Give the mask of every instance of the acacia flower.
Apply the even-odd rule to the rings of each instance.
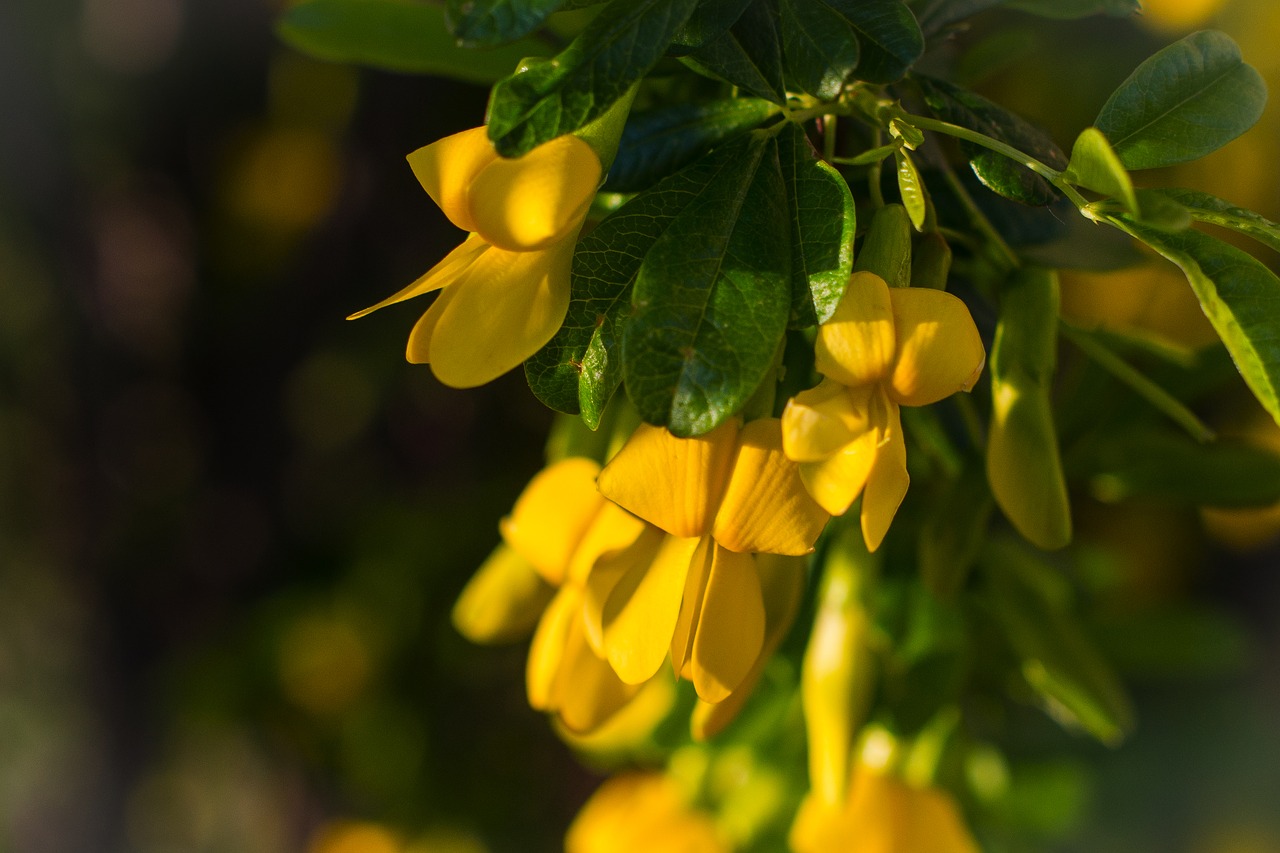
[[[899,406],[926,406],[959,391],[970,391],[985,364],[985,350],[965,303],[945,291],[922,288],[889,288],[881,277],[869,272],[856,272],[831,319],[818,329],[815,351],[816,367],[825,378],[819,385],[790,399],[782,417],[783,446],[787,457],[799,463],[800,476],[812,497],[831,515],[842,515],[862,492],[861,526],[868,548],[875,551],[885,535],[909,484]]]
[[[517,366],[544,345],[561,326],[570,301],[569,278],[575,240],[601,179],[601,161],[589,143],[573,135],[560,136],[515,159],[500,158],[489,141],[484,126],[447,137],[410,153],[408,161],[420,183],[453,224],[470,233],[466,240],[433,268],[398,293],[349,317],[354,320],[380,308],[437,290],[442,291],[411,331],[405,356],[412,363],[429,363],[436,377],[446,385],[462,388],[482,385]]]
[[[710,816],[692,807],[675,779],[661,773],[650,771],[624,773],[607,779],[585,804],[569,829],[565,842],[566,853],[649,853],[654,850],[669,853],[728,853],[730,847],[722,838]]]
[[[734,420],[701,437],[682,439],[659,427],[641,425],[598,477],[600,493],[668,534],[652,546],[652,556],[597,569],[587,583],[588,608],[598,613],[603,648],[617,675],[627,683],[640,683],[655,675],[669,651],[676,674],[691,679],[701,700],[721,703],[744,681],[759,658],[766,639],[766,613],[755,552],[799,556],[809,552],[828,517],[803,489],[795,466],[782,453],[779,421],[765,418],[741,426]]]
[[[534,477],[517,500],[511,514],[500,523],[504,544],[468,584],[454,609],[454,622],[463,634],[476,641],[513,638],[537,621],[526,670],[529,703],[536,709],[555,714],[568,730],[579,733],[593,731],[631,701],[641,686],[622,682],[586,639],[583,587],[596,561],[627,552],[644,538],[648,525],[601,497],[594,484],[600,466],[591,459],[572,457],[553,464]]]

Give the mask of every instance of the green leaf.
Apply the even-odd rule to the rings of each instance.
[[[562,0],[446,0],[446,22],[454,36],[466,46],[490,47],[513,41],[534,31],[561,5]]]
[[[932,36],[951,24],[965,19],[1001,4],[1004,0],[925,0],[914,4],[913,10],[922,31],[926,37]]]
[[[445,76],[471,82],[488,84],[508,74],[524,57],[548,55],[552,52],[546,43],[533,39],[524,39],[492,50],[478,51],[460,48],[446,27],[444,7],[405,0],[308,0],[288,9],[277,22],[277,35],[293,48],[323,60],[363,65],[384,70]]]
[[[624,377],[627,392],[646,422],[663,424],[680,437],[703,434],[726,420],[749,399],[773,364],[786,327],[790,304],[790,227],[776,145],[768,135],[757,133],[681,212],[655,242],[639,268],[632,299],[636,310],[623,335]]]
[[[675,56],[683,56],[710,43],[724,34],[742,15],[753,0],[702,0],[691,16],[674,36],[669,54]]]
[[[602,115],[654,66],[669,44],[672,36],[693,10],[697,0],[612,0],[574,41],[552,61],[530,65],[494,85],[489,106],[488,129],[490,138],[501,155],[514,158],[545,142],[575,130]]]
[[[1132,182],[1128,173],[1103,134],[1097,128],[1089,127],[1080,132],[1073,146],[1069,163],[1063,175],[1067,181],[1121,201],[1128,212],[1137,215],[1139,210]]]
[[[1280,501],[1280,455],[1250,445],[1222,440],[1207,444],[1198,443],[1179,433],[1164,429],[1138,427],[1120,431],[1110,431],[1072,462],[1072,472],[1088,479],[1094,496],[1099,500],[1110,503],[1137,497],[1157,498],[1197,506],[1232,507],[1264,506]]]
[[[928,214],[928,200],[927,193],[916,168],[906,151],[900,150],[895,153],[898,188],[902,201],[911,222],[916,231],[923,231]]]
[[[1000,106],[970,91],[943,81],[924,77],[916,77],[928,105],[939,118],[1004,142],[1055,169],[1062,170],[1069,164],[1066,157],[1047,134]],[[998,194],[1024,204],[1045,205],[1056,199],[1057,195],[1052,186],[1042,177],[1002,155],[984,148],[962,141],[959,146],[969,160],[974,173],[984,185]]]
[[[1003,5],[1008,8],[1047,18],[1066,20],[1102,14],[1118,17],[1126,17],[1141,13],[1141,5],[1139,0],[1004,0]]]
[[[631,114],[623,132],[617,157],[607,177],[605,189],[609,191],[630,192],[641,190],[697,159],[712,147],[755,127],[780,111],[778,106],[762,99],[743,97],[688,104],[679,104]]]
[[[1267,411],[1280,425],[1280,328],[1276,325],[1280,312],[1280,279],[1263,264],[1243,251],[1193,229],[1174,232],[1159,230],[1122,215],[1105,219],[1149,246],[1182,269],[1197,296],[1206,315],[1223,341],[1245,381]]]
[[[1235,230],[1252,238],[1275,250],[1280,252],[1280,225],[1246,209],[1238,207],[1207,193],[1184,188],[1148,189],[1151,194],[1159,194],[1179,204],[1193,219]]]
[[[856,218],[854,202],[847,184],[835,169],[818,158],[802,129],[792,123],[778,135],[779,160],[790,210],[791,228],[791,321],[792,327],[808,327],[829,319],[844,293],[852,268]]]
[[[611,214],[578,242],[573,259],[570,305],[564,323],[552,340],[525,363],[526,376],[533,394],[552,409],[572,414],[580,412],[585,423],[594,430],[623,377],[621,344],[624,327],[632,314],[631,289],[646,254],[679,213],[727,168],[744,156],[749,141],[744,139],[718,149],[636,197]]]
[[[860,59],[854,75],[856,79],[872,83],[887,84],[900,80],[924,52],[924,36],[911,10],[899,0],[814,0],[826,4],[846,20],[857,34],[860,46]]]
[[[887,204],[875,211],[855,259],[854,271],[869,271],[879,276],[891,287],[905,287],[910,285],[912,274],[912,257],[911,226],[908,214],[903,206],[898,204]]]
[[[990,601],[1013,649],[1021,662],[1021,673],[1043,703],[1046,711],[1063,725],[1082,729],[1107,745],[1116,745],[1133,729],[1133,708],[1116,673],[1085,633],[1077,618],[1059,602],[1044,598],[1025,576],[1028,572],[1047,573],[1053,571],[1023,549],[1006,540],[992,540],[982,558],[990,584]]]
[[[1243,62],[1239,48],[1229,36],[1217,31],[1198,31],[1165,48],[1142,63],[1106,101],[1095,123],[1106,136],[1127,169],[1156,168],[1194,160],[1215,151],[1250,128],[1260,118],[1266,99],[1266,86],[1258,72]]]
[[[810,0],[779,0],[781,43],[789,79],[805,91],[821,99],[832,100],[838,95],[845,81],[857,66],[860,54],[857,37],[851,25],[836,11],[823,3]]]
[[[786,98],[775,12],[768,0],[754,0],[730,29],[681,60],[694,70],[725,81],[749,93],[781,105],[786,103]]]

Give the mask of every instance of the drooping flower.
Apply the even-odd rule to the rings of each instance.
[[[447,137],[410,153],[408,159],[417,179],[454,225],[470,233],[466,240],[433,268],[398,293],[349,317],[354,320],[380,308],[437,290],[442,291],[411,331],[405,356],[411,363],[428,363],[441,383],[460,388],[482,385],[520,364],[545,344],[560,327],[568,307],[570,268],[575,241],[601,178],[601,161],[590,145],[574,135],[561,136],[515,159],[500,158],[488,139],[484,126]]]
[[[783,447],[788,458],[798,462],[801,478],[814,499],[833,516],[843,514],[862,493],[861,527],[868,546],[874,552],[883,539],[909,485],[899,407],[930,405],[958,391],[970,391],[985,364],[985,350],[965,303],[945,291],[922,288],[889,288],[881,277],[869,272],[856,272],[832,318],[818,329],[815,352],[817,370],[826,378],[817,386],[790,399],[782,418]]]
[[[828,517],[803,489],[795,466],[782,453],[779,420],[766,418],[741,426],[734,420],[701,437],[681,439],[658,427],[641,425],[597,479],[602,494],[669,534],[651,546],[651,556],[599,566],[587,583],[588,609],[598,629],[606,656],[623,682],[640,683],[655,675],[669,653],[676,673],[691,679],[701,700],[722,703],[742,684],[757,662],[765,642],[766,611],[755,553],[801,556],[809,552]]]
[[[710,816],[691,807],[674,779],[658,772],[633,772],[615,776],[605,781],[584,806],[570,828],[565,841],[565,853],[649,853],[656,850],[665,853],[728,853],[730,847],[720,836]]]
[[[583,588],[596,562],[645,545],[658,532],[599,495],[594,483],[600,466],[593,460],[573,456],[549,466],[530,482],[500,526],[504,543],[467,586],[454,609],[454,622],[465,636],[479,642],[517,638],[537,621],[526,667],[528,699],[534,708],[556,714],[561,723],[572,732],[590,732],[608,720],[635,696],[641,685],[624,683],[587,640]]]

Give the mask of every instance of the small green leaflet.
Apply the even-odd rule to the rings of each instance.
[[[1235,230],[1252,238],[1275,250],[1280,252],[1280,225],[1246,209],[1235,206],[1211,194],[1189,189],[1171,188],[1147,190],[1163,196],[1182,206],[1193,219]]]
[[[1155,168],[1195,160],[1220,148],[1253,126],[1262,113],[1266,98],[1266,86],[1258,72],[1243,62],[1239,48],[1231,38],[1219,31],[1203,31],[1191,34],[1145,60],[1105,103],[1095,123],[1110,141],[1123,164],[1129,169]]]
[[[654,242],[639,269],[632,296],[635,312],[623,331],[624,382],[629,396],[646,422],[665,425],[678,436],[703,435],[726,420],[750,398],[774,363],[787,323],[791,302],[790,224],[776,148],[768,135],[758,132],[750,136],[746,150],[733,157]]]
[[[852,269],[856,217],[854,202],[847,184],[833,167],[819,159],[800,127],[790,123],[777,137],[779,160],[786,189],[791,222],[791,326],[798,328],[811,326],[829,319],[843,295]]]
[[[1155,228],[1122,215],[1104,217],[1107,221],[1146,244],[1182,269],[1197,296],[1206,315],[1225,344],[1244,380],[1267,411],[1280,425],[1280,334],[1275,319],[1280,316],[1280,279],[1259,261],[1241,250],[1193,229],[1171,232]]]
[[[915,165],[904,149],[895,152],[898,185],[903,204],[916,231],[923,231],[928,214],[928,196]]]
[[[570,304],[563,326],[543,349],[525,363],[526,375],[534,395],[553,409],[571,414],[580,412],[588,427],[597,428],[606,405],[622,380],[621,328],[631,315],[631,286],[648,251],[681,211],[737,160],[746,155],[747,139],[722,147],[629,201],[579,241],[574,254]]]
[[[1018,116],[970,91],[940,80],[920,76],[913,78],[919,84],[927,104],[939,118],[1006,143],[1055,169],[1065,169],[1068,161],[1050,137]],[[969,160],[974,173],[984,185],[996,193],[1024,204],[1046,205],[1058,197],[1048,181],[1004,156],[964,141],[959,146]]]
[[[1133,185],[1128,173],[1103,134],[1096,128],[1090,127],[1083,130],[1075,141],[1068,166],[1063,175],[1067,181],[1105,195],[1118,199],[1129,213],[1137,215],[1139,211]]]
[[[465,46],[490,47],[515,40],[536,30],[561,4],[562,0],[446,0],[446,22],[454,36]]]
[[[691,54],[682,58],[683,62],[695,71],[726,81],[746,92],[782,105],[786,98],[775,10],[767,0],[754,0],[732,27]]]
[[[631,114],[623,131],[618,153],[606,179],[605,190],[615,192],[632,192],[642,190],[698,158],[713,146],[759,125],[780,111],[779,106],[763,99],[742,97],[671,106]]]
[[[550,62],[533,64],[494,85],[489,107],[488,133],[501,155],[514,158],[549,140],[575,130],[602,115],[654,66],[676,32],[696,6],[696,0],[612,0],[571,44]]]
[[[308,0],[288,9],[279,20],[276,31],[283,41],[300,51],[327,61],[350,63],[399,72],[428,74],[487,84],[506,76],[524,57],[549,55],[551,51],[543,41],[523,39],[492,50],[478,51],[460,48],[446,27],[444,7],[405,0]]]
[[[1003,5],[1008,8],[1048,18],[1063,19],[1073,19],[1102,14],[1118,17],[1132,16],[1141,12],[1140,0],[1004,0]]]
[[[779,21],[783,54],[789,79],[805,91],[820,99],[829,100],[836,98],[845,81],[858,65],[860,54],[857,37],[851,25],[837,12],[825,3],[808,0],[779,0]]]

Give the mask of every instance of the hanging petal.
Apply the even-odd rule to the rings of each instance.
[[[626,575],[633,570],[642,570],[653,561],[667,535],[662,530],[646,523],[643,532],[631,545],[619,552],[603,556],[594,563],[586,577],[583,589],[583,616],[585,635],[596,654],[603,657],[607,656],[604,641],[603,613],[608,598]]]
[[[504,544],[500,544],[467,584],[452,609],[452,622],[461,634],[474,643],[493,644],[512,642],[523,638],[533,629],[554,592],[529,562],[525,560]]]
[[[765,612],[759,579],[752,556],[716,547],[691,650],[692,678],[698,696],[705,701],[714,703],[722,701],[742,682],[756,661],[764,642]]]
[[[620,680],[606,661],[596,656],[586,642],[580,620],[572,620],[566,639],[562,665],[558,670],[555,687],[555,704],[558,718],[570,731],[581,734],[592,732],[609,720],[639,692],[641,686],[626,684]]]
[[[979,334],[965,303],[946,291],[923,288],[895,288],[891,292],[896,338],[896,357],[889,385],[891,399],[902,405],[921,406],[936,402],[958,391],[969,391],[977,380],[985,362],[985,351]]]
[[[566,241],[544,251],[516,253],[492,248],[477,258],[464,278],[441,295],[451,297],[430,338],[430,363],[437,378],[445,384],[460,389],[484,384],[516,367],[542,347],[558,331],[568,308],[570,267],[573,251],[573,241]]]
[[[633,545],[645,530],[652,527],[601,496],[596,489],[594,474],[591,483],[591,488],[596,497],[599,509],[573,553],[568,569],[568,580],[581,586],[586,582],[593,567],[599,560],[619,553]]]
[[[451,287],[443,290],[432,303],[411,329],[406,348],[406,361],[415,364],[424,364],[428,362],[431,342],[436,328],[448,305],[458,292],[458,287]]]
[[[580,595],[571,587],[562,587],[545,610],[534,634],[526,664],[526,686],[529,705],[535,709],[545,711],[554,711],[556,678],[562,662],[567,638],[573,622],[577,619],[580,606]]]
[[[499,158],[487,136],[487,128],[478,127],[449,136],[414,151],[406,158],[422,186],[450,220],[464,231],[473,232],[478,230],[472,217],[467,199],[469,188],[483,169]]]
[[[488,163],[471,184],[468,195],[471,217],[476,224],[475,230],[496,246],[513,251],[539,250],[575,235],[590,205],[601,179],[601,164],[593,149],[577,136],[565,135],[550,141],[515,159],[498,158]]]
[[[819,326],[815,346],[815,366],[819,372],[852,388],[880,381],[890,370],[893,362],[895,342],[893,312],[888,288],[883,279],[872,273],[863,271],[852,274],[845,293],[830,320]]]
[[[801,555],[811,551],[829,516],[808,494],[800,478],[797,465],[783,454],[781,421],[770,418],[748,422],[739,434],[739,449],[734,460],[727,488],[714,521],[713,535],[721,545],[733,551]]]
[[[477,234],[470,234],[464,242],[453,250],[436,265],[402,290],[376,304],[349,315],[346,319],[351,320],[358,319],[380,309],[445,287],[456,282],[464,275],[471,265],[489,246]]]
[[[605,650],[609,661],[621,680],[634,684],[642,682],[656,674],[666,656],[679,611],[690,560],[699,543],[698,539],[678,538],[667,536],[650,564],[633,567],[619,582],[605,603],[602,618]]]
[[[823,461],[799,464],[799,473],[807,491],[826,512],[834,516],[843,515],[862,491],[877,456],[880,436],[874,428],[870,428],[836,454]]]
[[[688,678],[692,675],[688,670],[698,620],[701,610],[715,552],[714,540],[709,537],[702,537],[696,550],[690,560],[678,617],[671,639],[670,656],[673,670],[677,678]]]
[[[851,389],[835,380],[824,379],[817,387],[801,392],[788,401],[782,416],[782,445],[787,458],[797,462],[809,462],[820,461],[838,452],[867,429],[865,399],[869,396],[871,385],[861,389]]]
[[[581,457],[569,457],[546,468],[530,481],[516,502],[510,515],[500,521],[499,527],[505,541],[526,560],[552,585],[559,586],[565,581],[570,563],[597,516],[607,504],[594,487],[599,465],[593,460]]]
[[[598,482],[602,494],[637,515],[678,537],[686,538],[697,537],[706,532],[723,493],[738,432],[738,422],[731,420],[706,435],[687,439],[677,438],[664,428],[642,424],[601,472]]]
[[[874,464],[867,479],[861,514],[861,526],[868,549],[873,552],[879,547],[909,486],[909,478],[906,466],[906,451],[897,404],[878,395],[873,402],[872,415],[881,437]]]

